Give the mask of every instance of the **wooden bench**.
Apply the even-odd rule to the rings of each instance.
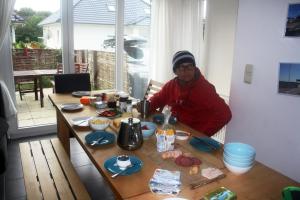
[[[27,199],[31,200],[42,199],[64,199],[62,200],[71,199],[90,199],[89,195],[76,172],[70,160],[58,138],[54,138],[56,139],[27,142],[19,144],[20,148],[24,177]]]

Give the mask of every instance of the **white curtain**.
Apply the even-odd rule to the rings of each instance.
[[[174,53],[180,50],[187,50],[194,54],[199,69],[203,66],[199,66],[202,55],[203,39],[202,0],[152,0],[151,23],[151,74],[151,78],[158,81],[165,82],[175,76],[172,70],[172,57]]]
[[[11,21],[11,17],[14,6],[15,0],[0,0],[0,48],[1,50],[4,40],[5,36],[9,27],[10,21]]]

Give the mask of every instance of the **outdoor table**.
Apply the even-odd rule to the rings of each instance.
[[[44,96],[43,92],[42,77],[45,76],[52,76],[56,74],[58,70],[54,69],[41,69],[39,70],[33,70],[15,71],[14,72],[13,71],[15,80],[22,78],[33,78],[34,80],[35,99],[38,100],[37,87],[39,87],[40,97],[40,101],[41,107],[44,107],[44,100],[43,102]]]
[[[49,97],[56,109],[57,115],[57,131],[58,137],[61,141],[67,153],[70,155],[70,137],[75,137],[78,142],[82,147],[92,162],[112,189],[117,199],[128,199],[132,200],[145,199],[163,199],[173,196],[153,194],[150,190],[149,185],[149,181],[153,175],[155,169],[163,167],[151,159],[151,155],[156,155],[160,154],[156,150],[156,139],[154,135],[149,139],[144,141],[143,145],[140,149],[133,151],[127,151],[122,149],[115,143],[108,147],[101,147],[97,148],[87,145],[85,141],[85,136],[91,132],[91,128],[75,128],[71,123],[71,119],[75,117],[92,116],[96,116],[96,109],[89,105],[85,106],[81,111],[75,112],[63,112],[61,109],[61,104],[66,103],[79,103],[79,98],[74,97],[70,94],[50,94]],[[226,177],[201,187],[192,190],[188,184],[182,184],[181,191],[177,197],[188,199],[199,199],[207,193],[223,186],[233,191],[237,194],[238,199],[281,199],[281,192],[284,187],[292,185],[296,186],[300,186],[300,184],[264,165],[256,161],[254,167],[247,173],[240,175],[236,175],[227,170],[224,165],[222,159],[222,149],[211,153],[202,152],[195,149],[186,141],[176,141],[181,148],[204,161],[222,170]],[[143,166],[140,171],[129,176],[120,176],[114,179],[110,177],[112,174],[105,169],[104,162],[110,157],[123,154],[132,155],[136,156],[142,160]],[[182,123],[177,123],[174,128],[190,132],[192,134],[203,135]],[[115,129],[108,128],[107,130],[116,134]],[[100,92],[92,92],[93,95]],[[108,92],[110,91],[100,91],[102,92]]]

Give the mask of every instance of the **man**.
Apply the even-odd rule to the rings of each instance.
[[[157,108],[161,108],[167,105],[171,106],[172,113],[177,119],[179,121],[209,136],[213,135],[231,120],[231,112],[229,107],[224,101],[216,92],[215,87],[206,80],[200,72],[196,65],[194,57],[189,51],[180,51],[174,54],[172,64],[173,62],[173,71],[176,75],[175,78],[167,82],[159,92],[155,94],[149,99],[150,103],[150,112],[154,112]]]

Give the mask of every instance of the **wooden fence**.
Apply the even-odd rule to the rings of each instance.
[[[115,88],[115,52],[98,51],[80,50],[75,50],[74,63],[89,63],[89,72],[91,76],[91,82],[94,89],[111,89]],[[56,69],[57,63],[61,63],[61,54],[60,50],[52,49],[13,49],[12,56],[13,54],[13,64],[14,70],[21,70],[44,69]],[[129,78],[127,60],[126,54],[124,57],[123,80],[124,91],[128,91],[129,85]]]
[[[42,69],[52,69],[56,68],[56,64],[60,59],[61,54],[59,50],[51,49],[13,49],[12,54],[13,63],[13,67],[15,71],[23,70]]]

